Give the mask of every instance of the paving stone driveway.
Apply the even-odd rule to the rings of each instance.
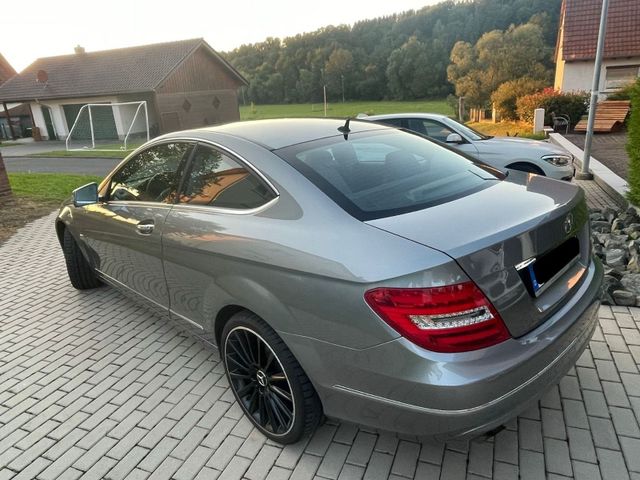
[[[264,439],[243,417],[228,388],[218,355],[106,286],[87,293],[75,291],[67,282],[62,256],[53,231],[53,215],[25,227],[0,247],[0,479],[127,478],[223,479],[386,478],[452,479],[517,478],[640,478],[640,373],[640,309],[602,307],[599,329],[575,369],[545,395],[539,405],[514,420],[493,439],[443,445],[358,428],[351,425],[326,422],[310,441],[283,448]]]

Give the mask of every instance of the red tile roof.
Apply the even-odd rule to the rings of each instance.
[[[0,85],[5,82],[10,78],[17,74],[13,68],[3,56],[0,52]]]
[[[599,26],[602,4],[602,0],[564,0],[562,8],[561,25],[563,29],[562,50],[563,60],[569,61],[595,59]],[[640,0],[610,0],[608,11],[605,45],[604,58],[615,58],[635,56],[640,56]]]

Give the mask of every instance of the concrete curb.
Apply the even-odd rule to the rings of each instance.
[[[594,181],[611,196],[625,206],[629,205],[626,195],[628,189],[628,185],[627,181],[616,174],[591,155],[590,160],[590,170],[594,177]],[[558,133],[551,133],[549,137],[551,142],[562,147],[574,155],[576,159],[576,168],[581,167],[584,151]]]

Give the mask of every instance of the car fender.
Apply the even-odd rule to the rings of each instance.
[[[56,219],[55,223],[57,236],[61,246],[63,242],[63,234],[64,228],[71,228],[73,217],[71,209],[69,205],[64,205],[61,209]]]
[[[212,313],[207,320],[207,324],[202,326],[208,331],[215,331],[219,313],[226,307],[234,305],[249,310],[259,316],[277,331],[282,331],[284,325],[295,320],[290,311],[272,292],[263,285],[252,279],[236,275],[218,276],[215,285],[210,285],[205,300],[204,310]],[[241,295],[233,295],[229,292],[241,292]]]
[[[526,158],[516,158],[512,160],[510,160],[506,162],[506,168],[510,168],[510,164],[511,165],[518,163],[521,163],[530,164],[544,171],[545,170],[545,166],[542,162],[541,160],[535,160],[529,157],[524,157]]]

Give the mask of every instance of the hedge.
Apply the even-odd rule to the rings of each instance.
[[[640,80],[639,78],[631,89],[630,87],[631,111],[627,126],[628,135],[626,148],[629,158],[629,170],[628,177],[629,191],[627,195],[631,203],[640,206]]]
[[[520,97],[540,91],[544,88],[545,84],[544,80],[538,80],[527,77],[523,77],[518,79],[505,82],[496,89],[491,96],[491,100],[498,113],[503,119],[510,120],[515,120],[518,118],[516,110],[516,100]]]
[[[561,93],[548,88],[540,92],[523,96],[517,99],[516,104],[516,111],[520,119],[529,123],[533,123],[534,111],[537,108],[545,108],[545,125],[552,125],[551,113],[568,115],[571,120],[571,125],[574,126],[587,112],[589,98],[589,94],[585,92],[569,93]]]

